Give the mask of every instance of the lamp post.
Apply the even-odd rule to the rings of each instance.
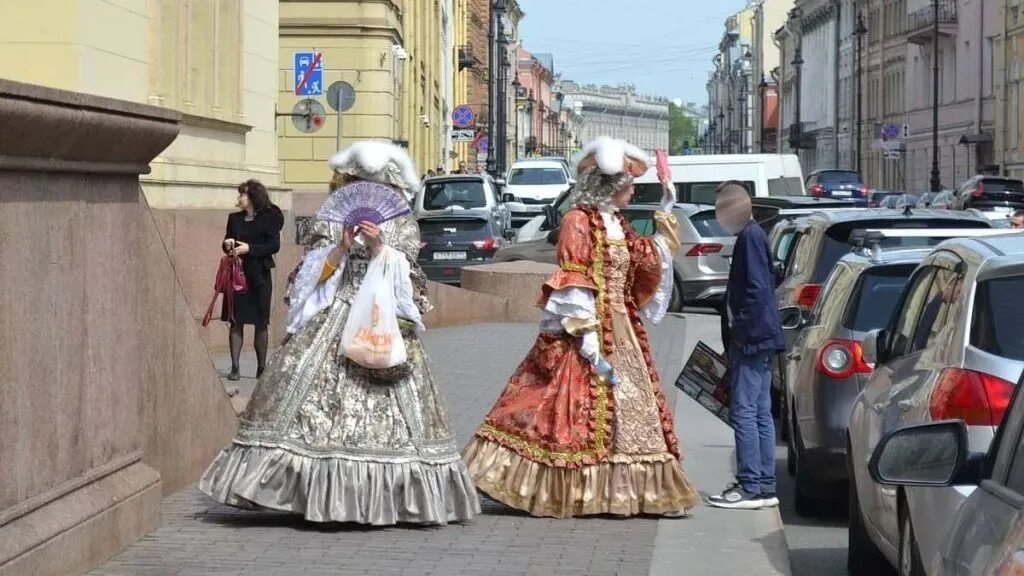
[[[856,169],[859,175],[862,169],[862,137],[863,115],[863,93],[862,89],[863,69],[863,49],[862,45],[863,37],[868,31],[864,23],[862,13],[858,11],[856,28],[854,32],[856,36],[857,78],[857,96],[856,103],[857,109],[856,122],[857,126],[856,135],[857,140],[856,145]]]
[[[725,124],[724,122],[725,116],[724,112],[720,108],[718,118],[717,132],[718,138],[718,153],[723,155],[725,147]]]
[[[933,0],[933,6],[933,64],[933,81],[932,140],[933,156],[931,172],[931,191],[937,193],[941,191],[939,163],[938,131],[939,109],[939,63],[938,59],[939,17],[939,0]]]
[[[799,151],[801,147],[802,142],[801,99],[802,101],[802,67],[804,63],[802,56],[802,11],[798,8],[794,8],[790,14],[790,18],[794,20],[798,29],[797,37],[795,39],[795,43],[794,58],[792,62],[795,73],[795,91],[794,98],[795,102],[794,111],[794,122],[790,132],[790,145],[792,149]]]
[[[758,123],[759,127],[758,132],[759,136],[757,144],[759,153],[763,153],[765,148],[765,132],[766,124],[765,120],[766,114],[766,99],[768,84],[767,80],[763,74],[762,75],[759,85],[760,111],[760,116],[758,119]]]
[[[730,100],[727,110],[728,114],[728,130],[726,138],[727,138],[727,153],[730,154],[733,152],[733,140],[735,108]]]

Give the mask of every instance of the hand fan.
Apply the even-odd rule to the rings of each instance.
[[[336,190],[325,203],[317,215],[319,219],[338,223],[348,227],[354,227],[365,221],[377,224],[411,213],[410,205],[400,194],[391,188],[382,184],[366,181],[358,181]]]
[[[660,182],[665,183],[672,183],[672,174],[670,166],[669,166],[667,153],[663,150],[656,150],[655,153],[656,159],[657,175]]]

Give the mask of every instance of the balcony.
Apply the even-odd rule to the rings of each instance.
[[[909,43],[923,45],[931,42],[935,27],[935,7],[930,1],[928,6],[919,9],[908,15],[907,38]],[[955,0],[938,0],[938,32],[940,36],[954,37],[957,32],[957,4]]]
[[[461,71],[467,68],[472,68],[476,66],[477,62],[471,46],[467,45],[463,45],[458,47],[458,70]]]

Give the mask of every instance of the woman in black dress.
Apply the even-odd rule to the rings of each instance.
[[[233,309],[234,319],[230,319],[228,303],[224,302],[220,319],[231,323],[229,340],[232,364],[229,380],[239,380],[239,360],[243,342],[243,325],[255,326],[254,345],[257,357],[257,378],[261,376],[266,364],[268,341],[268,327],[271,313],[272,291],[272,270],[275,266],[273,256],[280,250],[280,232],[283,226],[283,214],[277,206],[271,203],[266,188],[258,180],[249,180],[239,185],[237,205],[240,211],[229,215],[222,249],[228,254],[240,256],[248,287],[247,293],[234,295]]]

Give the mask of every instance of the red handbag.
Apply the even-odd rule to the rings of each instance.
[[[246,293],[248,288],[246,278],[242,268],[241,258],[234,256],[225,256],[221,259],[216,276],[213,297],[204,316],[202,323],[203,328],[208,326],[212,319],[213,311],[218,294],[223,294],[228,313],[228,321],[234,324],[234,295]]]

